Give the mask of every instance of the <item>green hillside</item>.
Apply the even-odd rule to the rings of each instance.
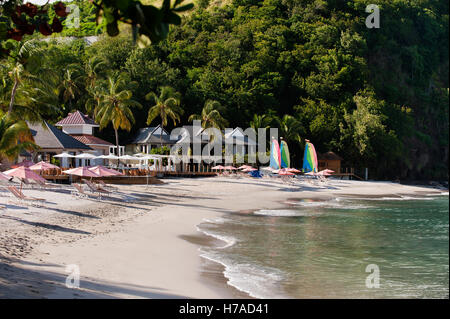
[[[182,95],[181,104],[184,111],[180,124],[188,124],[189,115],[200,114],[206,101],[210,99],[218,101],[224,108],[221,113],[231,127],[247,128],[265,117],[266,124],[283,129],[280,133],[290,145],[294,166],[300,165],[305,139],[311,139],[319,152],[334,151],[344,158],[343,167],[369,168],[371,178],[408,179],[448,179],[448,106],[449,99],[448,66],[448,1],[439,0],[379,0],[382,27],[370,29],[365,26],[367,0],[344,1],[328,0],[238,0],[222,1],[194,0],[196,8],[184,16],[181,26],[171,27],[168,39],[144,49],[136,48],[126,32],[115,38],[104,37],[90,48],[78,43],[66,45],[49,44],[48,65],[62,77],[68,65],[79,65],[82,70],[90,59],[97,58],[105,61],[106,68],[98,77],[99,84],[110,74],[124,73],[128,78],[134,98],[145,107],[133,110],[136,121],[131,132],[121,131],[121,140],[126,140],[146,124],[149,103],[144,97],[150,92],[158,92],[162,86],[171,86]],[[81,83],[73,98],[67,99],[58,91],[58,115],[44,115],[53,121],[75,108],[90,112],[87,102],[95,95]],[[109,127],[99,133],[105,138],[114,140],[113,130]]]

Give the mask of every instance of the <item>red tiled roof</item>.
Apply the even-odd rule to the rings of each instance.
[[[104,145],[113,146],[113,144],[109,142],[103,140],[97,137],[90,135],[70,135],[74,138],[82,143],[86,145]]]
[[[56,126],[69,125],[83,125],[81,124],[93,125],[98,126],[98,124],[88,116],[84,114],[79,111],[77,111],[73,113],[69,113],[69,115],[65,118],[55,124]]]

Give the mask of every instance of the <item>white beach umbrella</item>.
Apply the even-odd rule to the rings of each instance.
[[[79,154],[75,156],[74,157],[74,158],[81,159],[96,159],[97,157],[97,156],[87,153],[81,153],[83,154]]]
[[[59,154],[53,156],[53,157],[58,158],[72,158],[75,156],[67,153],[68,152],[64,152]]]
[[[119,159],[119,157],[115,155],[111,154],[107,155],[102,155],[95,158],[100,159],[108,159],[115,160]]]
[[[122,160],[126,161],[131,160],[139,160],[137,161],[141,160],[141,158],[133,156],[127,155],[122,155],[124,156],[120,156],[119,159]]]

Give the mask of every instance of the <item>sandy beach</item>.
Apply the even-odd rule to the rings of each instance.
[[[293,185],[284,183],[277,179],[262,179],[215,177],[191,179],[165,179],[162,185],[117,185],[110,198],[104,198],[100,201],[90,198],[77,198],[71,195],[72,188],[66,185],[53,189],[23,189],[24,194],[45,199],[41,207],[28,206],[15,200],[4,187],[0,191],[0,204],[6,207],[0,211],[0,298],[249,298],[246,294],[235,289],[227,284],[220,265],[216,265],[200,256],[199,249],[203,245],[218,245],[222,243],[199,232],[197,226],[206,219],[241,211],[284,207],[290,199],[311,198],[331,198],[335,196],[377,196],[384,197],[417,196],[442,193],[444,191],[429,187],[409,186],[387,182],[371,182],[340,180],[330,180],[325,184],[312,184],[304,182]],[[66,288],[66,279],[69,274],[66,270],[67,265],[76,265],[80,272],[80,288]]]

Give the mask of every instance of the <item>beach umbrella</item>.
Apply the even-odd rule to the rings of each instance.
[[[252,166],[247,165],[243,165],[237,168],[238,169],[245,169],[252,168]]]
[[[224,166],[220,165],[218,165],[211,168],[213,170],[220,170],[224,169]]]
[[[250,168],[246,168],[241,171],[243,172],[248,172],[257,171],[257,169],[252,167],[248,167]]]
[[[332,175],[328,172],[327,171],[327,170],[324,170],[320,171],[316,174],[319,175],[325,176],[329,176]]]
[[[6,175],[19,178],[22,179],[27,179],[38,180],[43,182],[47,181],[45,179],[34,172],[28,167],[22,166],[21,167],[15,168],[4,172]]]
[[[122,173],[115,170],[104,167],[105,166],[97,165],[99,166],[89,167],[88,169],[98,175],[102,177],[113,176],[123,175]]]
[[[35,164],[29,167],[32,170],[38,170],[38,171],[50,169],[59,169],[59,167],[50,163],[44,162],[46,161],[42,161],[40,162]]]
[[[111,154],[107,155],[102,155],[95,158],[100,159],[108,159],[115,160],[119,159],[119,157],[115,155]]]
[[[289,172],[285,170],[280,170],[280,172],[278,172],[278,175],[287,176],[292,176],[296,174]]]
[[[314,176],[318,174],[316,173],[312,171],[310,172],[305,173],[305,175],[307,175]]]
[[[293,173],[294,173],[298,174],[296,173],[301,173],[301,171],[297,169],[293,168],[286,168],[286,171]]]
[[[2,172],[0,172],[0,180],[1,180],[12,181],[10,180],[14,177],[5,174]]]
[[[22,190],[22,185],[23,179],[40,181],[45,183],[46,181],[44,178],[37,174],[32,171],[29,167],[21,166],[22,167],[15,168],[4,172],[6,175],[19,178],[21,181],[21,188]]]
[[[278,170],[271,168],[273,167],[267,166],[269,167],[262,167],[259,169],[263,170],[267,170],[273,172]]]
[[[225,166],[224,169],[229,170],[237,170],[237,168],[232,166]]]
[[[29,167],[33,165],[34,163],[31,161],[25,160],[20,163],[16,164],[10,167],[14,168],[25,167]]]
[[[119,160],[128,161],[137,161],[141,160],[141,158],[134,156],[126,155],[124,155],[119,157]]]
[[[99,177],[99,175],[94,172],[90,170],[86,167],[80,167],[72,169],[64,171],[63,172],[64,174],[80,176],[81,177]]]
[[[81,159],[95,159],[98,157],[92,154],[87,153],[83,153],[81,154],[75,155],[74,158]]]
[[[53,156],[55,158],[72,158],[75,156],[67,153],[68,152],[64,152]]]

